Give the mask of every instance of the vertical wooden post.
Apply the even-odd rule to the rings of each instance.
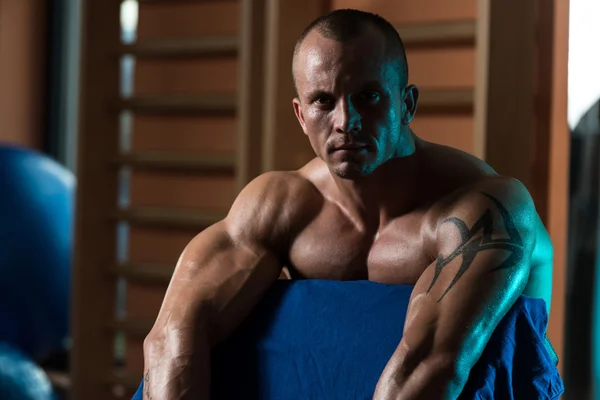
[[[474,119],[473,124],[474,128],[473,137],[473,154],[482,159],[486,158],[487,113],[487,105],[489,70],[490,36],[490,0],[479,0],[477,4],[476,35],[475,48],[476,60],[474,98]]]
[[[329,10],[329,2],[324,0],[289,1],[279,0],[268,0],[268,7],[266,53],[265,96],[263,150],[263,160],[262,167],[264,171],[297,169],[314,157],[314,153],[293,112],[292,101],[295,95],[292,77],[292,56],[296,40],[306,26],[315,19]]]
[[[239,35],[239,78],[238,107],[237,113],[238,119],[237,182],[238,191],[242,189],[247,183],[260,174],[262,157],[261,138],[263,133],[264,81],[265,77],[264,70],[264,53],[266,0],[241,0],[241,27]]]
[[[119,58],[114,55],[120,40],[120,1],[88,0],[83,5],[81,112],[79,137],[77,205],[76,216],[75,261],[73,276],[72,334],[73,340],[72,365],[72,395],[74,399],[108,399],[112,397],[111,387],[106,384],[106,379],[114,367],[114,335],[106,329],[108,322],[113,320],[115,305],[115,280],[107,272],[107,268],[113,263],[116,252],[116,225],[110,218],[117,205],[117,172],[108,164],[118,152],[118,113],[110,109],[109,102],[117,99],[119,92]]]
[[[534,2],[530,1],[509,0],[503,1],[479,0],[478,6],[481,17],[477,22],[479,26],[477,45],[483,56],[487,55],[486,60],[479,59],[481,64],[477,68],[488,68],[478,73],[480,77],[486,77],[485,81],[479,81],[477,90],[480,95],[477,99],[478,118],[484,118],[475,122],[481,136],[481,131],[485,132],[485,160],[500,173],[520,179],[529,189],[531,181],[530,169],[533,142],[534,116],[534,73],[535,51],[535,14]]]
[[[537,210],[551,236],[555,250],[552,308],[548,330],[548,334],[560,358],[562,356],[565,291],[566,250],[569,140],[566,97],[567,85],[568,0],[508,1],[478,0],[478,75],[476,93],[476,148],[484,148],[484,159],[501,174],[517,178],[527,186],[535,202]]]

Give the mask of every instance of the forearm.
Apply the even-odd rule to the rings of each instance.
[[[404,377],[405,381],[400,394],[400,399],[413,400],[456,400],[460,394],[464,385],[463,381],[458,375],[451,365],[438,364],[438,361],[435,358],[423,360],[409,376]]]
[[[153,329],[144,342],[144,400],[166,399],[196,399],[201,400],[210,398],[210,359],[211,349],[209,337],[206,330],[200,327],[191,328],[189,327],[177,328],[172,325]]]
[[[210,372],[211,349],[215,344],[223,339],[220,318],[228,315],[218,314],[216,297],[224,291],[214,285],[215,279],[211,280],[207,270],[200,270],[190,279],[191,271],[184,275],[174,276],[154,326],[144,341],[144,400],[210,399]]]
[[[188,285],[183,285],[187,277],[180,278],[170,286],[157,320],[144,344],[145,374],[148,379],[145,399],[210,399],[210,357],[212,347],[223,341],[242,321],[258,300],[258,294],[252,293],[264,290],[266,285],[258,285],[254,282],[247,282],[253,279],[252,273],[240,268],[229,274],[218,275],[205,273],[197,274],[194,280],[187,279]]]
[[[390,359],[383,372],[377,386],[374,399],[431,400],[457,399],[466,381],[457,364],[456,358],[449,354],[433,354],[428,352],[412,353],[408,354],[402,343]]]
[[[154,326],[144,341],[144,361],[145,365],[144,380],[144,400],[157,399],[210,399],[210,370],[211,348],[222,339],[220,325],[214,297],[219,291],[200,283],[204,274],[200,274],[185,287],[175,280],[168,291]]]

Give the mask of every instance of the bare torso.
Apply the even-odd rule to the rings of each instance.
[[[325,164],[320,159],[315,159],[300,170],[299,174],[309,182],[314,189],[310,195],[320,204],[318,209],[295,236],[289,250],[286,266],[292,279],[367,280],[390,284],[415,284],[427,267],[435,261],[435,227],[438,220],[439,205],[455,192],[465,190],[485,179],[499,179],[498,175],[486,164],[479,160],[455,149],[420,141],[418,145],[420,172],[413,188],[414,207],[407,212],[392,216],[386,224],[370,227],[358,226],[338,203],[331,199],[329,191],[331,187],[331,177]],[[545,300],[549,310],[551,293],[552,259],[550,240],[541,222],[531,265],[531,275],[524,294]]]
[[[503,198],[514,210],[523,204],[526,209],[517,226],[527,234],[527,250],[531,251],[531,200],[519,183],[519,191],[513,189],[516,183],[498,175],[485,163],[457,150],[416,140],[416,152],[404,157],[397,157],[378,167],[370,181],[337,181],[321,160],[316,158],[299,171],[266,173],[251,182],[236,199],[226,219],[206,229],[191,241],[180,258],[153,329],[144,342],[145,382],[155,382],[156,398],[168,398],[162,393],[194,393],[209,398],[210,348],[231,334],[249,313],[286,265],[293,279],[368,280],[382,283],[415,285],[418,300],[412,299],[407,312],[407,328],[401,343],[386,367],[377,389],[388,391],[388,382],[395,382],[398,373],[396,361],[431,351],[430,337],[441,337],[442,348],[453,349],[458,338],[463,343],[476,343],[472,332],[482,332],[479,328],[463,332],[468,325],[488,326],[497,315],[497,301],[489,299],[487,289],[499,280],[504,287],[513,285],[505,279],[516,279],[514,283],[522,287],[526,265],[519,263],[515,274],[497,274],[480,288],[481,273],[470,275],[465,269],[463,282],[475,282],[476,290],[455,290],[447,303],[422,294],[433,277],[431,264],[453,248],[451,235],[460,240],[465,229],[481,235],[468,243],[480,244],[485,235],[502,235],[502,224],[510,236],[516,228],[503,211],[496,211],[504,222],[495,223],[490,201],[479,204],[477,192],[484,187],[506,188]],[[549,310],[551,294],[552,251],[548,236],[538,217],[537,233],[524,294],[545,300]],[[470,217],[465,222],[449,215],[467,215],[471,209],[480,211],[487,206],[485,213],[487,226]],[[444,223],[449,218],[458,222],[459,236]],[[475,301],[484,301],[486,313],[477,313]],[[497,250],[489,260],[506,264]],[[441,299],[445,294],[438,285],[431,290]],[[351,200],[354,195],[348,188],[363,190]],[[464,258],[464,252],[453,251],[456,255]],[[413,346],[420,350],[407,352]],[[457,316],[457,309],[466,311]],[[485,268],[489,263],[478,263]]]

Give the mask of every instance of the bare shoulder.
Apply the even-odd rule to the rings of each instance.
[[[296,171],[273,171],[262,174],[250,182],[239,194],[233,204],[225,220],[228,230],[233,237],[244,238],[249,238],[278,246],[284,246],[290,237],[305,220],[311,220],[321,207],[323,198],[309,180]]]
[[[433,207],[429,216],[429,225],[433,235],[432,255],[437,258],[441,254],[451,259],[461,254],[463,263],[472,261],[477,254],[484,251],[501,250],[505,258],[498,265],[496,269],[522,261],[528,266],[529,274],[527,283],[522,293],[533,298],[544,299],[548,315],[550,311],[552,294],[552,274],[553,250],[551,240],[538,214],[533,200],[527,188],[518,180],[502,176],[482,178],[471,185],[463,187],[440,201]]]
[[[450,174],[468,179],[497,175],[496,171],[488,164],[473,155],[459,149],[426,141],[419,139],[419,146],[423,151],[426,161],[437,173],[444,174]]]
[[[443,245],[449,239],[456,242],[453,238],[464,244],[479,237],[483,242],[478,242],[478,246],[495,238],[501,237],[529,251],[533,250],[539,226],[539,219],[532,199],[526,187],[517,179],[497,175],[482,178],[457,190],[439,201],[432,210],[431,221],[435,226],[439,244]]]
[[[459,188],[438,202],[437,206],[437,210],[443,218],[446,215],[458,212],[462,213],[475,212],[488,209],[488,208],[501,205],[501,209],[506,209],[512,214],[519,214],[528,215],[536,212],[532,197],[526,187],[518,179],[500,175],[484,176],[465,185]]]

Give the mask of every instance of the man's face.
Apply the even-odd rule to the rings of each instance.
[[[354,179],[370,175],[375,169],[395,155],[402,133],[401,122],[404,111],[403,102],[404,91],[397,66],[386,58],[383,35],[373,28],[367,27],[361,36],[345,44],[323,37],[315,30],[307,36],[295,60],[294,73],[299,97],[293,100],[295,113],[316,154],[327,164],[332,172],[343,178]]]

